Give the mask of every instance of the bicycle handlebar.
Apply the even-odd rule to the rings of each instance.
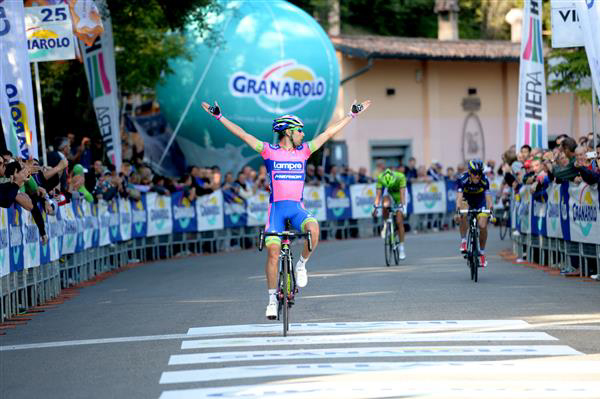
[[[381,205],[378,206],[374,205],[373,208],[375,209],[379,209],[388,208],[393,211],[402,210],[404,210],[404,205],[397,205],[389,207],[385,207]]]
[[[261,231],[259,238],[259,251],[263,251],[262,250],[264,246],[264,241],[265,237],[272,236],[282,238],[306,238],[307,240],[309,253],[312,251],[312,246],[311,233],[312,232],[308,231],[304,233],[288,231],[278,232],[267,232]]]
[[[481,213],[486,214],[492,214],[492,211],[488,209],[460,209],[459,208],[458,213],[463,214],[472,214],[474,213],[479,214]]]

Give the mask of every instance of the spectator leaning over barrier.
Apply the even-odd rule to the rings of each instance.
[[[429,169],[427,171],[427,176],[428,176],[434,181],[438,181],[443,180],[442,170],[442,166],[439,162],[434,160],[431,165]]]
[[[58,137],[55,142],[56,146],[55,145],[56,150],[52,151],[47,154],[47,158],[48,166],[53,167],[57,166],[62,160],[67,160],[70,153],[70,147],[69,140],[65,137]],[[62,171],[58,173],[60,184],[60,190],[65,196],[68,190],[67,183],[67,172],[65,168]]]
[[[239,196],[245,200],[249,199],[254,193],[251,187],[247,184],[246,177],[245,173],[242,171],[238,172],[236,181],[233,184],[233,186],[238,196]]]
[[[360,167],[358,172],[357,179],[357,183],[362,184],[364,184],[373,183],[374,181],[371,177],[367,175],[367,171],[366,167]]]
[[[452,181],[456,179],[456,175],[453,167],[447,167],[446,172],[445,180],[450,180]]]
[[[598,162],[598,157],[596,152],[588,156],[588,151],[581,153],[578,148],[576,151],[577,155],[576,156],[575,166],[578,170],[579,174],[575,181],[578,182],[582,181],[589,185],[600,184],[600,169],[594,167],[593,162]]]
[[[416,165],[416,160],[414,157],[410,157],[408,162],[408,166],[406,166],[404,174],[408,182],[412,181],[417,179],[417,174],[418,176]]]
[[[27,178],[27,174],[26,171],[16,172],[15,168],[7,170],[7,165],[4,155],[0,161],[0,206],[4,208],[8,208],[16,202],[19,195],[23,196],[25,194],[19,192],[20,189],[24,184]],[[24,202],[24,199],[20,200]]]
[[[94,199],[93,196],[86,187],[85,182],[85,177],[87,173],[88,175],[88,170],[80,164],[76,164],[73,168],[72,176],[70,180],[70,191],[75,191],[81,194],[81,195],[87,202],[93,203]]]
[[[285,221],[290,220],[293,228],[302,231],[310,231],[313,243],[313,252],[317,247],[319,235],[319,226],[317,220],[304,209],[302,202],[305,168],[307,159],[361,113],[368,109],[371,102],[368,100],[360,104],[353,104],[349,113],[341,120],[332,125],[309,142],[303,143],[304,135],[304,123],[295,115],[285,115],[275,119],[271,129],[278,135],[279,145],[275,146],[259,140],[223,116],[217,102],[212,106],[207,103],[202,103],[203,109],[213,116],[231,132],[260,154],[270,166],[271,192],[269,209],[265,231],[270,232],[282,232],[285,228]],[[281,245],[279,237],[270,236],[265,240],[268,250],[268,258],[266,264],[266,272],[269,300],[266,310],[266,318],[273,320],[278,316],[278,301],[276,297],[277,266]],[[301,288],[307,285],[307,275],[306,264],[311,254],[306,243],[295,269],[296,281]]]
[[[570,137],[565,137],[561,143],[561,152],[563,155],[559,155],[558,165],[554,165],[553,172],[555,179],[559,182],[569,180],[574,180],[579,174],[579,173],[575,166],[575,151],[577,147],[576,141]],[[564,160],[566,157],[566,165]]]

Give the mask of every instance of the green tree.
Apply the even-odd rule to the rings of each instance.
[[[548,75],[552,74],[554,79],[551,80],[548,89],[551,91],[559,91],[574,92],[582,103],[591,103],[592,99],[592,93],[591,88],[582,88],[580,81],[590,78],[591,74],[587,57],[584,47],[578,48],[553,49],[548,58]]]

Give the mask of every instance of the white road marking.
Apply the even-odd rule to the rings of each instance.
[[[568,346],[560,345],[537,345],[521,346],[517,345],[505,346],[485,346],[418,346],[396,347],[346,348],[299,350],[223,352],[176,355],[170,356],[169,365],[214,363],[245,361],[260,361],[310,359],[316,359],[384,357],[411,357],[482,356],[546,356],[569,355],[581,355],[581,353]]]
[[[172,340],[189,338],[189,335],[185,334],[171,334],[167,335],[138,336],[128,337],[119,337],[115,338],[93,339],[82,340],[60,341],[28,344],[0,346],[0,352],[5,351],[11,351],[29,349],[51,348],[60,347],[85,345],[117,343],[150,341],[165,340]]]
[[[453,330],[479,328],[514,329],[528,328],[529,324],[522,320],[444,320],[440,321],[397,321],[375,322],[351,322],[329,323],[290,323],[290,333],[311,333],[377,331],[412,330],[430,331],[435,330]],[[270,324],[259,324],[237,325],[205,327],[190,328],[187,334],[198,336],[215,336],[272,333],[281,332],[281,323],[272,323]]]
[[[466,332],[462,333],[451,332],[449,333],[411,333],[407,334],[399,333],[371,333],[340,335],[311,335],[303,336],[269,337],[228,338],[216,339],[186,340],[182,342],[181,350],[227,347],[263,346],[296,345],[310,345],[333,344],[389,342],[446,342],[469,341],[548,341],[559,340],[544,332],[494,332],[472,333]]]
[[[197,399],[217,397],[221,399],[234,398],[254,399],[263,398],[292,399],[316,399],[338,397],[347,399],[364,398],[414,397],[430,395],[427,398],[525,398],[529,399],[540,398],[597,398],[600,391],[600,382],[583,381],[575,383],[571,382],[559,382],[551,380],[514,382],[498,381],[491,380],[474,382],[470,379],[462,379],[451,381],[437,381],[433,384],[429,381],[379,381],[375,382],[355,381],[340,381],[239,386],[235,387],[211,388],[170,391],[164,392],[159,399]]]
[[[464,362],[393,362],[359,363],[301,364],[290,365],[284,364],[261,365],[207,369],[187,370],[163,372],[159,384],[168,384],[240,379],[303,376],[310,376],[386,372],[387,380],[409,380],[414,379],[414,375],[434,375],[438,378],[443,375],[456,373],[462,376],[473,373],[477,378],[496,377],[507,373],[521,375],[534,376],[555,374],[563,378],[568,375],[574,377],[581,377],[586,376],[590,380],[600,380],[600,361],[553,361],[534,362],[522,361]],[[357,380],[363,380],[368,377],[363,375],[357,376]]]

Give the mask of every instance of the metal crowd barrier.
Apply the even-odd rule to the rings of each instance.
[[[580,277],[588,277],[592,274],[592,270],[591,266],[595,266],[594,272],[599,274],[600,258],[600,244],[593,244],[570,241],[558,238],[552,238],[536,235],[520,233],[521,234],[512,236],[513,244],[513,252],[517,255],[518,259],[523,259],[541,265],[559,269],[566,267],[575,268],[578,272]]]

